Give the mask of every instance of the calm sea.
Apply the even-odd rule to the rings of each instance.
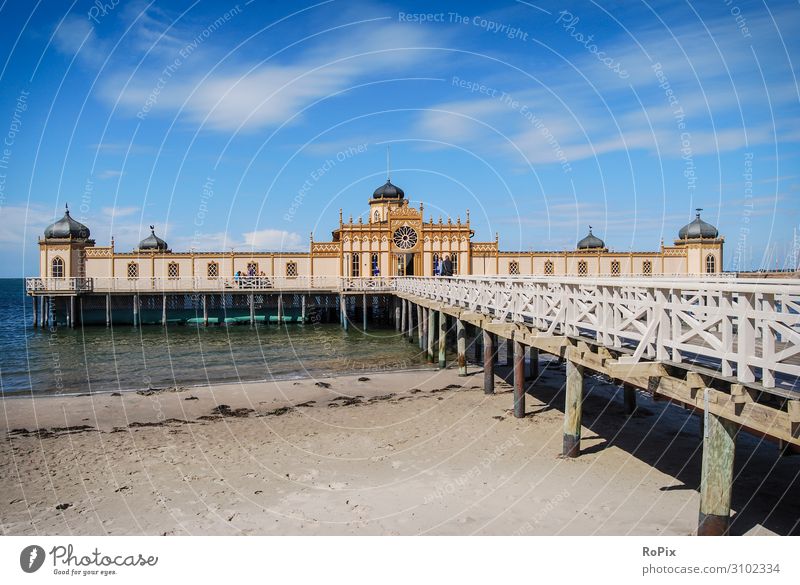
[[[25,296],[23,279],[0,279],[0,389],[5,396],[26,393],[80,393],[225,382],[281,379],[424,366],[424,357],[415,344],[410,343],[392,329],[372,328],[365,333],[352,326],[347,333],[337,323],[323,324],[260,325],[253,328],[249,325],[200,327],[192,325],[146,326],[137,329],[129,326],[43,329],[31,328],[31,300]]]

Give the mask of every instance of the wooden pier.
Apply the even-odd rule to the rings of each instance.
[[[506,352],[513,374],[513,412],[516,417],[530,416],[525,408],[526,379],[536,379],[541,351],[567,361],[562,457],[580,456],[584,378],[589,371],[602,375],[623,387],[625,412],[635,412],[637,390],[695,411],[704,417],[699,535],[726,535],[729,526],[736,436],[742,430],[777,442],[787,451],[800,451],[800,286],[797,280],[714,278],[560,278],[514,277],[396,278],[318,278],[213,280],[200,279],[132,281],[121,279],[27,279],[27,289],[33,300],[33,325],[46,326],[58,313],[58,321],[74,327],[90,303],[104,303],[103,324],[113,324],[115,298],[137,326],[142,323],[142,307],[160,311],[162,325],[168,324],[178,297],[198,311],[200,323],[209,325],[209,311],[228,301],[251,325],[264,315],[257,308],[274,303],[278,323],[284,323],[289,311],[305,320],[309,312],[323,307],[337,316],[345,329],[353,325],[360,308],[360,327],[367,329],[370,315],[379,316],[425,353],[428,361],[447,368],[447,333],[454,332],[458,374],[467,375],[467,347],[483,354],[484,392],[492,394],[500,339],[507,340]],[[525,372],[525,352],[529,352],[530,372]]]

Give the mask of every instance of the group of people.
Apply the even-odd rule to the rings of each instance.
[[[434,263],[434,275],[438,276],[451,277],[454,275],[453,268],[453,264],[451,259],[449,255],[445,255],[441,262]]]
[[[234,278],[234,282],[237,287],[256,287],[261,288],[270,286],[270,281],[266,278],[266,274],[262,271],[258,274],[254,267],[250,266],[247,273],[240,271],[236,271]]]

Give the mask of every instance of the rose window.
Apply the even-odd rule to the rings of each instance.
[[[404,226],[397,229],[394,233],[393,240],[396,246],[401,249],[409,249],[414,247],[417,243],[417,233],[410,227]]]

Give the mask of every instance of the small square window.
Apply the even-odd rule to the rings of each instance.
[[[649,260],[645,260],[642,264],[642,273],[645,275],[651,275],[652,273],[652,262]]]
[[[620,262],[616,260],[615,260],[611,262],[611,275],[614,276],[619,276],[621,273],[621,269]]]
[[[289,262],[286,266],[286,276],[290,278],[298,277],[297,263],[293,262]]]
[[[219,278],[219,263],[212,262],[207,265],[207,278]]]
[[[516,261],[510,261],[508,270],[510,275],[519,275],[519,263]]]
[[[138,263],[132,262],[127,265],[127,278],[130,280],[138,279],[139,275],[139,267]]]
[[[579,261],[578,266],[578,276],[586,276],[588,273],[588,263],[585,261]]]

